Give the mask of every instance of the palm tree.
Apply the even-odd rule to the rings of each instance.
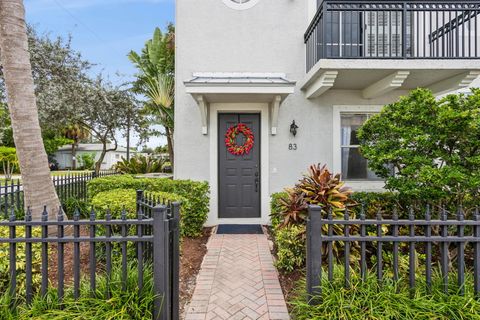
[[[76,170],[76,152],[79,142],[90,137],[90,133],[88,129],[83,126],[76,124],[68,126],[64,130],[64,134],[66,138],[73,140],[72,147],[72,170]]]
[[[174,73],[175,33],[173,25],[169,25],[167,34],[163,35],[159,28],[156,28],[152,39],[148,40],[141,54],[131,51],[128,56],[135,66],[140,72],[138,75],[133,87],[134,91],[145,95],[149,99],[145,104],[147,112],[151,113],[165,129],[170,160],[173,166],[174,160],[174,90]]]
[[[30,207],[34,218],[39,220],[44,204],[52,218],[55,216],[60,205],[50,174],[47,155],[43,144],[36,103],[30,58],[28,50],[28,43],[25,19],[25,10],[22,0],[0,0],[0,47],[1,61],[7,93],[7,101],[10,113],[13,136],[17,151],[25,198],[25,206]]]

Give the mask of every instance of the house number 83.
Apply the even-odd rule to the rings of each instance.
[[[288,149],[289,147],[289,150],[293,151],[297,150],[297,144],[295,143],[291,144],[293,143],[289,144]]]

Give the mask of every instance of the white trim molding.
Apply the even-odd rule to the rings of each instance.
[[[210,226],[220,224],[234,224],[238,223],[245,224],[268,224],[270,220],[270,204],[269,169],[269,103],[211,103],[210,108],[210,122],[211,126],[210,143],[210,178],[209,176],[211,194],[210,201],[210,213],[206,225]],[[261,146],[260,155],[261,159],[260,166],[261,196],[260,200],[261,212],[260,218],[250,218],[246,219],[242,218],[234,219],[219,218],[218,209],[218,179],[219,175],[218,170],[218,113],[256,113],[260,114],[261,126],[260,132],[261,138]]]
[[[410,71],[397,71],[393,73],[366,88],[362,92],[362,94],[365,99],[370,99],[378,97],[401,87],[410,74]]]
[[[333,113],[333,148],[332,152],[333,158],[333,165],[332,169],[334,173],[341,173],[341,123],[341,113],[377,113],[381,111],[383,107],[382,105],[334,105],[332,115]],[[351,187],[355,191],[382,191],[384,187],[384,182],[382,181],[367,180],[361,181],[353,181],[345,180],[347,186]]]
[[[480,70],[474,70],[472,71],[468,71],[453,77],[442,80],[430,86],[429,88],[435,95],[439,95],[447,93],[456,90],[464,88],[469,87],[471,83],[480,76]]]
[[[333,87],[335,83],[336,79],[338,75],[338,71],[325,71],[315,80],[307,87],[301,89],[305,90],[305,95],[307,99],[315,98],[320,96]]]

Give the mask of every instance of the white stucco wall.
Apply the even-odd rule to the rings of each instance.
[[[311,163],[325,163],[331,168],[339,168],[339,163],[334,164],[334,136],[341,132],[333,132],[334,124],[334,106],[373,106],[384,105],[391,102],[407,91],[395,91],[378,99],[366,100],[361,97],[361,92],[357,90],[330,90],[320,97],[312,100],[306,99],[300,88],[305,78],[305,46],[303,40],[303,35],[315,11],[316,0],[261,0],[253,8],[242,11],[234,10],[226,6],[222,0],[177,0],[176,33],[176,80],[175,179],[208,180],[213,188],[218,181],[209,181],[215,159],[210,155],[216,153],[210,149],[211,134],[216,135],[216,128],[209,127],[208,135],[201,135],[201,122],[199,109],[193,98],[185,92],[184,81],[190,79],[194,72],[284,72],[289,80],[297,81],[295,92],[284,101],[280,109],[277,136],[269,135],[269,172],[262,172],[268,176],[268,188],[267,193],[276,192],[295,183]],[[379,188],[379,183],[358,182],[350,184],[357,190],[370,190]],[[293,137],[288,130],[293,119],[299,127],[297,136]],[[217,212],[210,212],[209,224],[215,224]],[[298,148],[295,152],[288,149],[289,143],[296,143]],[[268,212],[262,212],[263,219],[268,219]]]

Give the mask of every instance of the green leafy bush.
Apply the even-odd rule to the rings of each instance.
[[[3,242],[0,246],[0,292],[8,291],[9,283],[9,244]],[[17,255],[16,253],[17,261],[16,267],[17,277],[17,287],[21,290],[25,290],[26,271],[25,250],[25,243],[19,243],[16,245]],[[40,244],[32,244],[32,277],[33,285],[35,288],[39,286],[41,279],[41,255]],[[0,227],[0,238],[9,238],[9,227]],[[21,238],[25,236],[25,227],[16,227],[16,237]],[[41,237],[41,230],[38,228],[32,228],[32,237]]]
[[[88,278],[82,279],[80,290],[80,299],[75,302],[71,286],[66,289],[64,302],[59,302],[56,290],[51,288],[45,297],[36,295],[31,305],[26,305],[22,299],[16,301],[17,305],[14,309],[10,307],[12,301],[6,292],[0,296],[0,320],[25,320],[29,319],[46,320],[78,320],[95,319],[102,320],[106,319],[125,320],[149,320],[153,318],[152,310],[155,297],[153,289],[152,267],[147,263],[144,274],[144,287],[141,294],[138,289],[138,274],[136,262],[129,262],[127,270],[127,287],[125,291],[122,290],[121,265],[114,265],[109,285],[106,275],[99,274],[96,279],[96,296],[92,298]],[[105,296],[108,288],[112,296]]]
[[[379,283],[374,273],[369,273],[365,282],[362,282],[360,276],[356,273],[351,274],[351,285],[349,289],[344,288],[343,267],[335,266],[334,271],[334,281],[330,284],[325,271],[322,275],[322,297],[317,297],[322,302],[316,305],[310,305],[306,302],[312,297],[307,297],[305,290],[305,281],[300,281],[297,285],[297,294],[290,303],[294,318],[300,320],[323,319],[327,320],[332,319],[346,320],[355,319],[375,320],[382,319],[429,320],[433,319],[440,320],[451,320],[480,319],[480,304],[469,287],[464,297],[455,293],[456,274],[451,273],[452,278],[449,282],[452,287],[451,295],[447,295],[442,292],[442,278],[439,273],[434,277],[432,292],[428,295],[424,281],[418,281],[414,292],[410,291],[407,286],[386,279]],[[466,281],[472,284],[473,280],[469,275]],[[418,277],[424,276],[419,274]]]
[[[429,89],[415,89],[408,96],[402,97],[396,102],[385,106],[379,114],[372,117],[359,129],[358,136],[361,146],[360,151],[368,161],[369,166],[376,174],[385,179],[387,189],[397,192],[413,200],[443,202],[457,204],[461,204],[469,197],[479,197],[480,171],[480,114],[479,110],[480,98],[480,89],[472,89],[471,95],[459,94],[451,94],[441,99],[436,98]]]
[[[97,213],[97,217],[100,219],[104,219],[108,208],[111,212],[113,220],[121,217],[121,213],[124,208],[127,214],[127,218],[131,219],[137,217],[136,206],[136,190],[132,189],[116,189],[108,191],[102,192],[96,195],[92,200],[92,205]],[[167,201],[176,202],[182,202],[181,213],[182,218],[185,210],[183,205],[189,201],[183,197],[172,193],[162,192],[148,192],[148,195]]]
[[[277,193],[273,193],[271,196],[270,209],[271,207],[271,214],[270,214],[272,230],[276,230],[277,228],[282,222],[281,214],[282,210],[282,205],[280,201],[282,199],[287,199],[288,197],[288,193],[286,192],[279,192]]]
[[[115,165],[114,168],[118,172],[126,174],[138,174],[157,173],[162,172],[162,168],[164,164],[165,160],[161,159],[156,159],[149,156],[137,155],[128,160],[122,157],[122,160]]]
[[[63,209],[64,211],[70,219],[72,218],[75,213],[77,209],[80,214],[80,218],[89,218],[89,213],[90,211],[89,204],[87,201],[73,197],[70,197],[65,200],[63,204]]]
[[[183,214],[182,218],[183,222],[182,235],[190,237],[200,236],[209,211],[209,186],[207,182],[200,182],[188,180],[155,179],[143,178],[136,178],[130,175],[123,175],[121,176],[112,176],[91,180],[88,184],[88,195],[92,198],[101,192],[116,189],[125,189],[142,190],[156,192],[164,192],[173,193],[185,198],[186,200],[183,206]]]
[[[80,156],[80,162],[81,164],[80,169],[83,170],[92,170],[94,169],[95,159],[96,154],[94,153],[82,153]]]
[[[274,237],[277,248],[277,256],[276,267],[284,271],[290,272],[298,268],[303,267],[306,257],[306,246],[305,239],[303,236],[305,232],[305,226],[290,225],[276,230]]]
[[[4,173],[5,176],[8,181],[12,178],[13,173],[18,172],[19,164],[18,165],[18,160],[15,148],[0,146],[0,161],[1,165],[0,169],[2,173]]]

